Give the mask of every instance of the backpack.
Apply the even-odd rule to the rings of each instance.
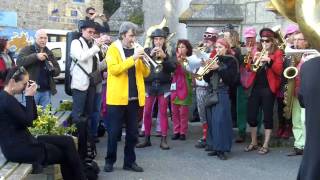
[[[72,95],[71,88],[71,83],[72,77],[70,73],[70,68],[72,63],[72,59],[70,55],[71,43],[74,39],[79,39],[81,37],[81,33],[76,31],[72,32],[68,32],[66,36],[66,53],[65,74],[65,93],[70,96]],[[81,45],[82,47],[82,44]]]

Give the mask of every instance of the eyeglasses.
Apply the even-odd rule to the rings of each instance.
[[[215,37],[216,39],[216,35],[212,34],[203,34],[203,38],[211,38]]]
[[[300,38],[298,39],[294,39],[294,41],[304,41],[305,39]]]
[[[260,42],[262,43],[266,42],[264,43],[270,43],[272,41],[268,39],[267,40],[261,39]]]

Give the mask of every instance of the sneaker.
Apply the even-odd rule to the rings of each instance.
[[[124,165],[123,168],[125,170],[137,172],[143,172],[143,168],[137,165],[136,163],[132,163],[131,165]]]

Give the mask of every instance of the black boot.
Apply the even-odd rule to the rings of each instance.
[[[166,150],[170,149],[169,145],[168,147],[167,141],[166,138],[167,140],[167,136],[162,136],[160,146],[161,149]]]
[[[136,148],[144,148],[150,146],[151,146],[150,136],[145,136],[145,138],[144,142],[138,143],[136,146]]]

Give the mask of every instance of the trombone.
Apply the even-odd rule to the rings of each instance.
[[[142,61],[150,70],[152,65],[153,66],[155,70],[156,73],[158,73],[162,71],[163,67],[161,64],[158,64],[145,52],[144,51]],[[134,48],[135,49],[141,48],[144,49],[139,43],[133,42],[132,45]]]

